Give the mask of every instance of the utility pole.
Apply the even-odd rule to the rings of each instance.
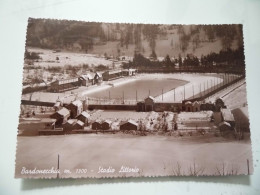
[[[163,100],[163,88],[162,90],[162,102]]]
[[[59,171],[59,155],[58,153],[58,157],[57,170]],[[59,178],[59,172],[57,174],[57,178]]]

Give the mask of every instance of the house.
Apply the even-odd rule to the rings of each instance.
[[[154,109],[155,102],[155,98],[151,96],[149,96],[144,100],[145,108],[146,113],[147,111],[150,112],[148,111],[153,111]]]
[[[220,132],[221,131],[228,131],[232,129],[231,125],[227,122],[221,122],[219,125]]]
[[[115,69],[117,70],[113,70],[105,71],[102,75],[104,81],[107,81],[115,79],[120,78],[123,76],[123,73],[121,69]]]
[[[193,109],[192,108],[193,112],[199,112],[200,110],[200,104],[201,106],[200,102],[196,101],[195,102],[194,101],[192,105]]]
[[[77,119],[69,119],[64,125],[63,123],[63,127],[62,125],[64,131],[66,132],[71,131],[74,129],[74,125],[77,123]]]
[[[219,111],[221,111],[221,115],[223,123],[224,122],[226,122],[230,124],[233,129],[235,125],[235,120],[233,115],[230,109],[224,108],[223,108]]]
[[[85,111],[83,111],[79,116],[78,114],[77,119],[81,121],[87,126],[88,126],[88,123],[90,118],[90,114]]]
[[[70,111],[66,108],[62,107],[64,108],[62,108],[50,116],[50,118],[55,119],[56,119],[56,121],[55,125],[59,126],[65,123],[66,123],[70,116]]]
[[[123,69],[122,71],[122,75],[125,76],[132,76],[136,75],[136,69]]]
[[[84,123],[82,121],[78,120],[77,121],[74,125],[73,128],[73,130],[84,129]]]
[[[37,131],[49,129],[50,130],[54,130],[55,128],[56,119],[46,118],[41,118],[43,119],[36,120],[32,120],[20,121],[19,124],[18,128],[19,130],[32,131]]]
[[[70,103],[70,104],[66,106],[68,110],[69,109],[71,112],[71,118],[75,118],[82,113],[83,109],[83,104],[81,100],[76,100]]]
[[[103,122],[101,126],[101,129],[104,130],[109,130],[111,126],[112,122],[113,121],[107,120],[103,121]]]
[[[79,78],[79,85],[82,86],[90,86],[94,84],[94,75],[91,74],[91,73],[87,73],[89,74],[81,75]]]
[[[127,130],[138,130],[138,125],[139,127],[138,123],[133,120],[130,119],[130,120],[123,122],[120,123],[120,130],[124,130],[122,131]]]
[[[185,111],[188,112],[192,112],[193,110],[192,102],[188,101],[186,102],[185,103]]]
[[[48,91],[58,93],[74,89],[78,88],[79,84],[79,79],[77,78],[70,78],[72,79],[57,80],[51,83],[48,89],[47,89]]]
[[[97,72],[96,73],[94,76],[94,84],[100,84],[103,80],[102,74]]]
[[[101,130],[102,128],[102,121],[98,119],[99,120],[94,121],[92,124],[92,130]]]

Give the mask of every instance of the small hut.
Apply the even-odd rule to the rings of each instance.
[[[123,122],[120,123],[120,130],[138,130],[138,123],[133,120],[130,119],[130,120]]]

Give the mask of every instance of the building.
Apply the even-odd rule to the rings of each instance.
[[[222,121],[225,122],[229,123],[233,129],[235,126],[235,120],[233,115],[230,109],[224,108],[223,108],[220,110],[221,112]]]
[[[93,81],[95,85],[96,84],[100,84],[103,80],[102,74],[97,72],[96,72],[93,79],[95,80]]]
[[[192,102],[188,101],[186,102],[185,103],[185,111],[188,112],[192,112],[193,111],[193,107]]]
[[[46,130],[46,129],[50,130],[54,130],[55,128],[56,119],[47,118],[43,118],[39,120],[32,120],[20,121],[19,124],[18,128],[19,130],[23,130],[30,131],[30,130],[35,131]]]
[[[70,104],[66,106],[68,110],[69,109],[71,112],[71,118],[75,118],[83,112],[83,104],[81,100],[76,100],[70,103]]]
[[[192,108],[193,112],[199,112],[200,111],[200,107],[201,103],[197,101],[195,101],[194,103],[193,101]]]
[[[89,86],[94,85],[94,75],[91,74],[91,73],[87,73],[89,74],[81,75],[79,78],[79,85],[82,86]]]
[[[106,71],[102,74],[104,82],[105,81],[107,81],[115,79],[120,78],[123,76],[123,73],[121,69],[116,69],[118,70],[112,70]]]
[[[222,131],[228,131],[232,129],[231,125],[227,122],[221,122],[219,125],[219,126],[220,131],[224,132]]]
[[[123,122],[120,123],[120,130],[124,130],[122,131],[129,130],[138,130],[138,125],[139,127],[138,123],[133,120],[130,119],[130,120]]]
[[[78,120],[77,121],[74,125],[73,130],[77,130],[84,129],[84,123],[82,121]]]
[[[77,123],[77,119],[69,119],[66,123],[62,125],[64,132],[72,131],[74,129],[74,125]]]
[[[153,96],[148,96],[144,101],[145,111],[149,111],[147,112],[152,111],[154,110],[155,101],[155,98],[151,97]]]
[[[205,103],[201,103],[200,108],[201,111],[215,111],[215,105],[211,102],[207,102]]]
[[[103,121],[103,122],[101,126],[101,129],[104,130],[109,130],[111,126],[112,122],[113,121],[107,120]]]
[[[92,125],[92,129],[95,130],[101,130],[102,128],[102,121],[101,120],[97,120],[93,122]]]
[[[56,119],[56,121],[55,125],[59,126],[65,123],[66,123],[70,116],[70,111],[66,108],[62,107],[64,108],[62,108],[50,116],[50,118],[55,119]]]
[[[124,76],[132,76],[136,75],[136,69],[115,69],[117,70],[112,70],[106,71],[102,74],[104,82],[105,81],[107,81],[116,79],[120,78]]]
[[[77,78],[70,78],[72,79],[57,80],[51,83],[48,89],[48,91],[58,93],[74,89],[78,88],[79,84],[79,79]]]
[[[77,119],[81,121],[86,125],[84,126],[88,126],[89,121],[90,117],[90,114],[85,111],[84,111],[79,115],[78,114]]]

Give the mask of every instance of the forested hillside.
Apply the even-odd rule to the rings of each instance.
[[[186,56],[192,54],[199,57],[207,55],[214,52],[217,53],[230,49],[235,50],[239,48],[243,48],[243,44],[242,25],[163,25],[141,24],[129,24],[84,22],[61,20],[29,19],[27,34],[27,42],[26,46],[33,47],[46,48],[56,50],[66,50],[112,56],[123,56],[121,55],[133,56],[137,52],[147,57],[155,53],[157,57],[164,57],[168,55],[171,57]]]

